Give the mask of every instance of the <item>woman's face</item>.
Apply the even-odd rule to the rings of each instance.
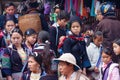
[[[31,71],[35,73],[39,71],[40,70],[40,66],[35,60],[32,56],[28,58],[28,67],[30,70]]]
[[[96,18],[99,22],[100,21],[103,19],[103,14],[102,16],[101,12],[98,11],[97,14]]]
[[[6,30],[9,34],[15,27],[15,23],[12,21],[7,21],[5,27]]]
[[[118,44],[114,43],[113,44],[113,50],[116,55],[120,55],[120,46]]]
[[[111,60],[111,56],[107,55],[106,53],[102,52],[102,61],[106,64],[108,64]]]
[[[13,45],[17,46],[21,45],[23,38],[18,32],[13,32],[11,36],[11,40],[12,44],[15,44]]]
[[[80,22],[73,22],[71,25],[71,32],[75,34],[75,35],[79,35],[80,31],[81,31],[81,27],[79,23]]]
[[[27,41],[32,45],[34,45],[37,39],[37,34],[33,34],[31,35],[26,37],[26,41]]]
[[[68,75],[69,73],[73,68],[70,63],[68,66],[66,62],[59,62],[58,67],[58,69],[62,75]]]

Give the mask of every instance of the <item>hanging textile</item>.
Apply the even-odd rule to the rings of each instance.
[[[71,17],[72,15],[76,15],[75,4],[75,0],[70,0],[70,13]]]
[[[92,4],[91,9],[90,16],[95,16],[95,0],[92,0]]]
[[[80,10],[81,0],[78,0],[77,6],[78,4],[77,9],[77,14],[75,15],[80,16]]]
[[[74,6],[76,14],[78,14],[78,0],[74,0]]]
[[[96,1],[95,9],[95,13],[97,16],[97,11],[100,10],[100,1]]]
[[[65,0],[65,5],[64,3],[65,8],[64,8],[67,13],[68,11],[67,12],[68,8],[68,1],[70,0]]]
[[[83,16],[87,18],[88,18],[88,13],[89,15],[87,7],[84,7],[83,10],[83,15],[81,16]]]
[[[84,0],[79,0],[81,1],[80,4],[80,15],[83,16],[83,5],[84,1],[83,3]]]

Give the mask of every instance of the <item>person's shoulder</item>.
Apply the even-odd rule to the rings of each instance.
[[[64,77],[66,76],[62,75],[57,79],[60,80],[64,80],[66,78]]]
[[[76,72],[78,77],[79,77],[79,80],[91,80],[79,70]]]
[[[76,41],[68,37],[66,37],[64,41],[64,43],[70,43],[71,44],[75,42]]]
[[[0,15],[0,19],[1,18],[5,17],[5,15]]]
[[[92,41],[89,46],[88,45],[87,49],[95,49],[96,47],[96,46]]]
[[[44,76],[43,76],[39,79],[42,80],[58,80],[58,77],[55,75],[50,74],[49,76],[49,74]]]

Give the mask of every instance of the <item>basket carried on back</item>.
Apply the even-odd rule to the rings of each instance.
[[[18,23],[19,26],[23,33],[28,29],[31,28],[35,30],[37,32],[38,32],[42,29],[41,24],[41,20],[38,14],[25,14],[27,15],[20,16],[18,20],[19,20]]]

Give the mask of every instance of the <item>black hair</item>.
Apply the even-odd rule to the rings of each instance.
[[[7,19],[9,20],[6,20],[4,25],[7,25],[5,24],[9,21],[13,21],[15,25],[15,21],[11,19]]]
[[[30,8],[36,8],[40,5],[39,4],[36,0],[35,2],[30,2],[29,5]]]
[[[42,66],[42,58],[41,53],[35,52],[33,52],[33,53],[29,55],[29,57],[33,57],[36,62],[40,65],[41,68]]]
[[[81,17],[79,17],[75,15],[76,16],[71,16],[70,19],[69,23],[70,25],[70,29],[73,22],[78,22],[80,25],[82,29],[82,22],[80,18]]]
[[[15,32],[19,33],[23,38],[23,34],[22,31],[18,28],[14,28],[11,33],[10,35],[11,37],[13,33]]]
[[[24,34],[26,36],[31,36],[33,34],[37,34],[37,33],[34,29],[30,28],[26,30]]]
[[[109,47],[104,47],[102,51],[103,52],[108,55],[112,57],[113,53],[112,55],[113,52],[111,48]]]
[[[59,12],[57,16],[57,19],[61,19],[59,20],[64,19],[69,20],[70,16],[69,13],[63,10]]]
[[[38,37],[38,41],[41,40],[43,42],[41,43],[46,43],[47,39],[48,40],[48,42],[50,37],[48,32],[43,30],[39,32]]]
[[[62,9],[60,7],[58,3],[57,6],[56,4],[53,8],[55,13],[56,8],[57,9],[61,9],[60,10]]]
[[[6,3],[5,5],[5,9],[11,6],[12,6],[16,7],[15,6],[11,1],[10,3]]]
[[[103,33],[100,31],[96,31],[93,35],[93,39],[97,38],[97,36],[103,36]]]
[[[120,46],[120,39],[116,39],[112,42],[115,43]]]

